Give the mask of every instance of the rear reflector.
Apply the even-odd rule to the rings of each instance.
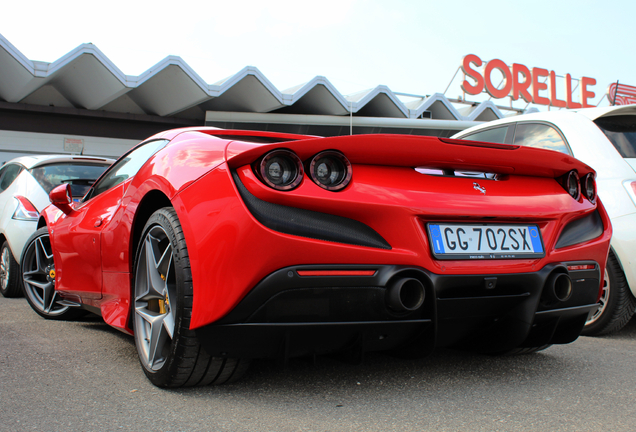
[[[592,270],[596,268],[596,266],[592,264],[587,264],[589,265],[571,265],[567,266],[568,270],[568,271],[587,270]]]
[[[377,272],[374,270],[299,270],[297,272],[299,276],[372,276]]]

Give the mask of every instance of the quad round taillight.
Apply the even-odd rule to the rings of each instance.
[[[576,200],[578,200],[580,196],[580,186],[579,177],[576,171],[572,170],[567,174],[565,187],[567,192]]]
[[[289,150],[279,149],[266,154],[261,160],[258,166],[258,171],[261,178],[264,183],[273,188],[279,190],[290,190],[298,186],[302,180],[303,174],[302,162],[296,154]]]
[[[583,178],[582,185],[583,192],[588,200],[592,203],[595,203],[596,197],[597,196],[595,180],[593,173],[589,173]]]
[[[343,154],[336,151],[324,151],[314,156],[311,161],[309,169],[312,180],[319,186],[330,191],[337,191],[346,187],[349,183],[351,179],[352,173],[351,165],[349,161]]]

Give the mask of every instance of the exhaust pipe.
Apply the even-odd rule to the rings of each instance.
[[[424,286],[418,279],[412,278],[400,278],[388,288],[386,300],[389,308],[396,312],[409,312],[417,310],[423,304],[425,296]]]
[[[548,303],[561,302],[567,301],[572,296],[572,282],[570,276],[564,273],[552,273],[546,283],[543,293],[545,299]]]

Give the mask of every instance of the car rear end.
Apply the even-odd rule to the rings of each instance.
[[[603,172],[604,182],[612,184],[605,187],[608,191],[605,196],[612,201],[612,207],[607,209],[612,219],[615,234],[612,240],[612,246],[615,251],[632,293],[636,296],[636,106],[629,106],[615,107],[603,110],[593,110],[589,113],[595,124],[603,133],[607,139],[616,150],[622,161],[616,160],[607,172]],[[619,159],[618,155],[615,159]]]
[[[175,207],[188,214],[181,218],[191,259],[195,298],[191,324],[212,355],[234,357],[285,357],[352,349],[358,352],[399,348],[423,355],[437,346],[462,346],[492,352],[570,342],[577,338],[590,311],[595,309],[612,230],[606,212],[595,194],[594,171],[576,159],[546,150],[426,137],[373,135],[329,138],[310,138],[263,145],[238,140],[228,144],[225,161],[175,197]]]

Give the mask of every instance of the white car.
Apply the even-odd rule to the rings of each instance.
[[[457,134],[452,138],[538,147],[554,150],[572,155],[595,169],[598,193],[610,217],[614,231],[598,310],[587,319],[583,335],[601,335],[619,330],[631,319],[636,306],[636,105],[541,112],[493,121],[467,129]]]
[[[49,192],[55,187],[63,183],[70,183],[73,197],[81,198],[88,190],[92,184],[115,160],[111,159],[82,156],[60,155],[48,155],[44,156],[26,156],[13,159],[0,167],[0,293],[6,297],[15,297],[23,295],[20,283],[19,261],[28,238],[36,231],[39,212],[49,205]]]

